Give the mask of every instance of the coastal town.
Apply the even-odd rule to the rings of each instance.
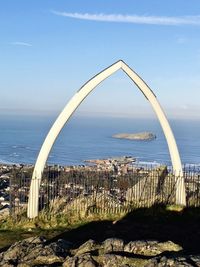
[[[83,165],[63,166],[56,165],[50,166],[46,166],[40,189],[40,198],[39,200],[41,208],[57,197],[66,197],[66,201],[69,202],[80,196],[91,196],[98,191],[98,194],[106,195],[114,199],[117,203],[121,203],[125,200],[127,188],[136,183],[150,171],[138,166],[136,159],[130,156],[123,156],[104,159],[97,159],[85,160]],[[11,210],[15,210],[16,207],[26,207],[27,205],[30,183],[34,166],[32,165],[16,164],[12,165],[0,164],[0,214],[4,212],[3,210],[7,208],[7,213]]]
[[[94,201],[94,196],[99,199],[98,205],[103,206],[102,201],[108,201],[110,206],[120,208],[125,207],[129,203],[138,202],[137,205],[149,205],[158,198],[159,194],[162,194],[162,202],[170,193],[173,197],[172,191],[174,191],[173,176],[169,175],[166,166],[157,166],[148,168],[138,164],[135,158],[131,156],[125,156],[121,157],[113,157],[105,159],[95,159],[85,160],[83,165],[63,166],[56,165],[46,166],[40,188],[39,205],[41,209],[48,205],[57,198],[65,199],[65,203],[71,208],[77,209],[81,208],[80,201],[86,200],[88,206],[92,206],[92,201]],[[15,164],[14,165],[0,164],[0,217],[9,213],[14,213],[19,209],[27,207],[30,184],[34,166],[33,165]],[[191,178],[185,178],[187,188],[190,192],[191,201],[194,201],[194,196],[198,197],[198,192],[199,176],[194,174]]]
[[[30,164],[12,164],[14,165],[6,164],[0,164],[0,206],[2,207],[10,205],[11,190],[14,186],[15,191],[19,193],[24,191],[28,192],[28,182],[29,184],[34,165]],[[86,165],[60,166],[58,165],[50,166],[47,168],[50,173],[55,172],[55,171],[60,174],[66,174],[72,171],[81,172],[95,172],[93,171],[100,172],[98,171],[107,172],[114,172],[116,175],[125,174],[133,169],[132,163],[135,162],[135,159],[129,156],[125,156],[123,157],[104,159],[85,160]],[[19,187],[23,182],[27,184],[20,188]],[[64,186],[65,188],[70,187],[66,183]]]

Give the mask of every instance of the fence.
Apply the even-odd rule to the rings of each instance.
[[[57,166],[50,166],[45,169],[41,183],[39,198],[39,209],[49,209],[52,214],[73,211],[86,215],[90,213],[110,213],[115,214],[123,212],[128,212],[134,208],[143,207],[149,207],[156,203],[165,204],[175,204],[177,178],[170,169],[164,166],[157,167],[135,166],[130,170],[125,172],[105,171],[98,171],[94,168],[89,169],[85,168],[71,169],[67,169]],[[28,200],[28,196],[32,171],[31,169],[21,168],[20,170],[13,172],[12,179],[10,179],[10,199],[11,215],[22,209],[26,209]],[[184,168],[184,178],[186,190],[186,198],[187,206],[200,206],[200,170],[190,166]]]

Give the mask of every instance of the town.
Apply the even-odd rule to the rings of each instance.
[[[66,202],[69,202],[80,196],[91,196],[98,192],[102,197],[107,195],[114,199],[118,204],[124,202],[126,192],[129,187],[138,182],[138,177],[144,177],[149,171],[137,166],[135,158],[128,156],[103,159],[86,160],[84,165],[62,166],[56,165],[50,166],[46,166],[41,185],[39,202],[41,208],[50,203],[53,199],[66,196]],[[0,213],[5,214],[5,208],[7,212],[14,212],[20,207],[27,207],[28,196],[32,172],[33,172],[34,165],[14,164],[12,165],[0,164]]]
[[[153,166],[149,167],[140,165],[137,163],[136,159],[130,156],[124,156],[122,157],[116,157],[105,159],[97,159],[85,160],[86,165],[60,166],[58,165],[46,166],[40,186],[39,205],[40,210],[54,203],[56,199],[62,199],[66,209],[72,209],[78,211],[84,210],[85,211],[92,207],[101,210],[107,208],[118,211],[122,211],[131,205],[140,206],[149,206],[158,201],[175,203],[175,179],[166,166]],[[0,164],[0,218],[8,214],[14,214],[27,207],[31,178],[34,166],[32,165],[16,164],[12,165]],[[191,173],[185,177],[188,205],[192,204],[199,205],[199,177],[198,173]]]

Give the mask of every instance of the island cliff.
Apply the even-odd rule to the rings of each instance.
[[[136,140],[152,140],[156,138],[156,135],[150,132],[141,132],[139,133],[122,133],[116,134],[111,137],[121,139]]]

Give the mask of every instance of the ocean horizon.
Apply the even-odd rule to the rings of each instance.
[[[138,163],[151,164],[165,164],[171,166],[171,162],[167,144],[159,122],[155,119],[117,118],[87,117],[73,116],[61,132],[54,145],[48,159],[48,164],[71,165],[80,165],[85,164],[84,160],[93,159],[126,156],[130,156],[135,157]],[[30,116],[5,116],[0,117],[0,163],[7,164],[34,164],[42,144],[49,130],[55,119],[55,116]],[[182,164],[191,164],[200,165],[200,138],[200,127],[198,121],[190,120],[170,120],[170,124],[174,133],[180,153]],[[156,139],[149,141],[137,141],[118,139],[113,138],[112,135],[119,133],[136,133],[139,132],[151,132],[156,135]]]

